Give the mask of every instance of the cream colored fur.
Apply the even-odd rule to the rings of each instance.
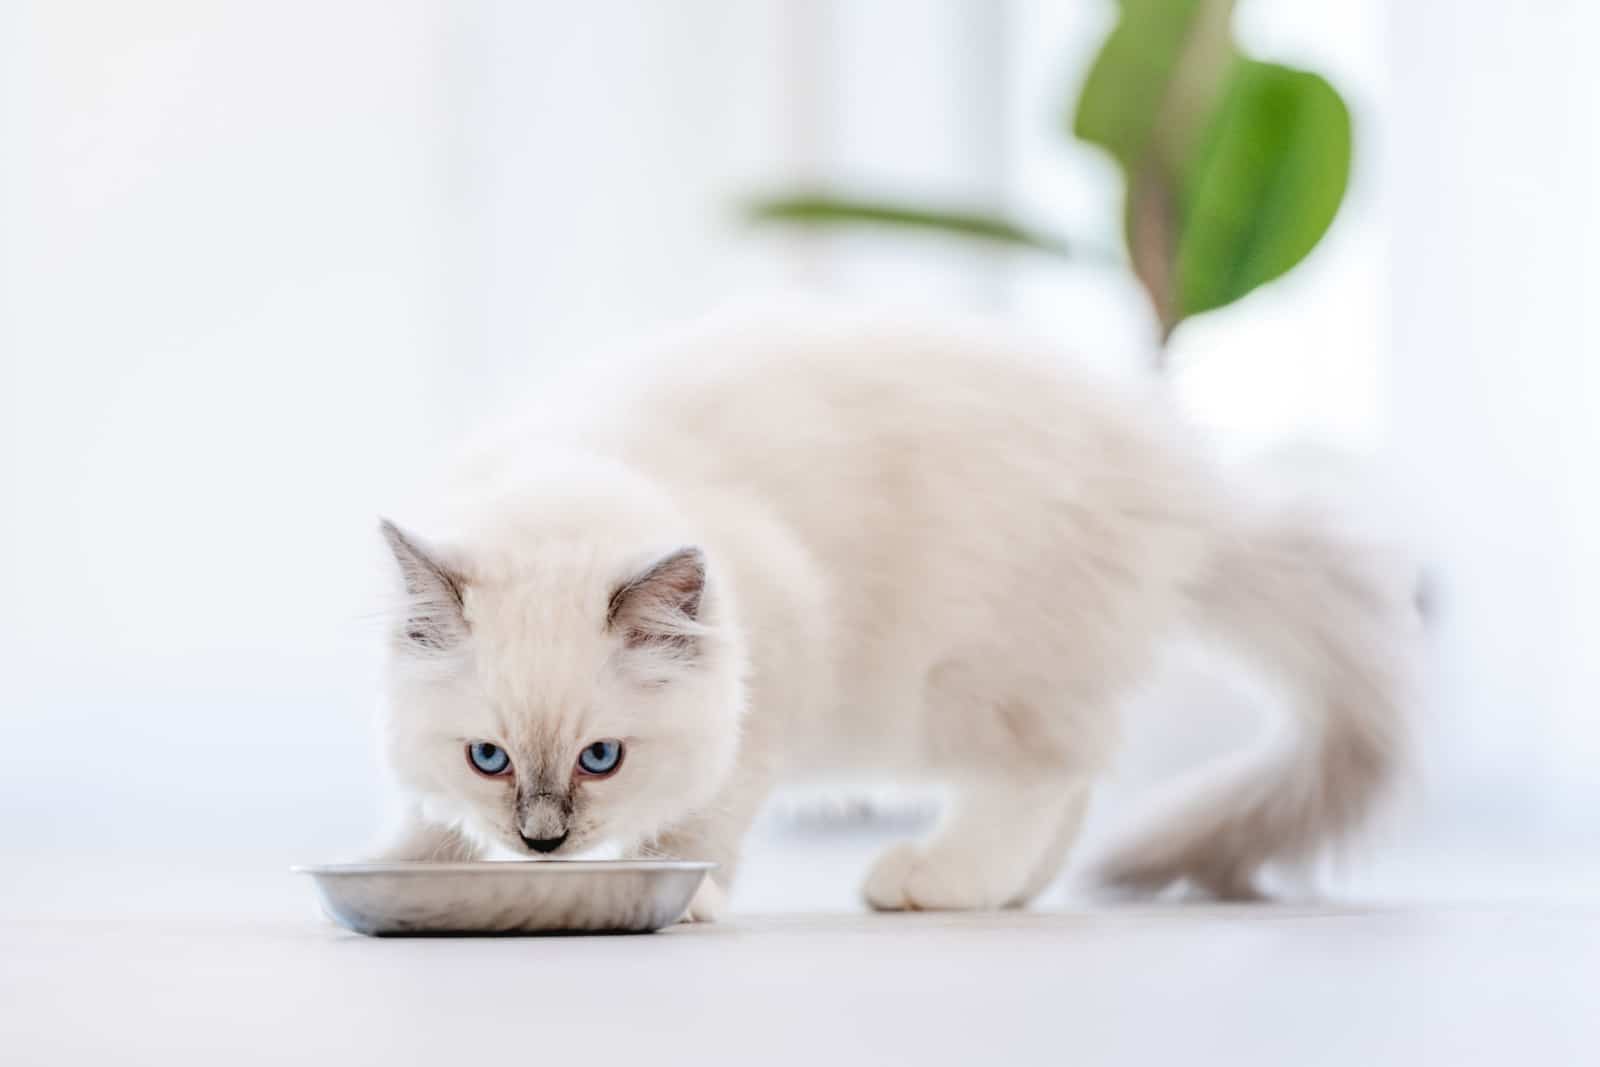
[[[868,877],[864,895],[877,908],[993,908],[1026,902],[1054,877],[1075,837],[1091,787],[1117,746],[1119,703],[1183,631],[1228,641],[1292,685],[1299,714],[1289,739],[1191,783],[1105,867],[1113,881],[1149,889],[1184,879],[1224,895],[1246,895],[1264,863],[1304,860],[1359,825],[1391,774],[1399,745],[1405,645],[1414,621],[1407,583],[1390,580],[1328,526],[1240,495],[1181,429],[1155,388],[1116,387],[1078,371],[1057,352],[986,327],[880,324],[810,316],[718,326],[577,376],[474,445],[437,495],[437,515],[391,536],[409,595],[394,637],[385,736],[392,767],[417,801],[415,821],[392,855],[458,858],[491,844],[525,853],[521,837],[569,833],[558,857],[610,842],[631,854],[707,857],[722,865],[692,913],[710,919],[735,873],[741,836],[774,785],[804,781],[936,782],[952,789],[951,808],[932,839],[889,849]],[[627,758],[614,777],[591,781],[571,774],[579,750],[598,738],[622,738]],[[703,587],[653,589],[652,564],[689,545],[700,549]],[[474,774],[462,753],[472,739],[503,746],[517,771],[503,781]],[[638,582],[650,599],[627,635],[609,615],[619,588]]]

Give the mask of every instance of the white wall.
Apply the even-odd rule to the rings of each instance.
[[[241,834],[312,809],[315,793],[370,776],[357,708],[367,702],[367,657],[356,620],[363,607],[349,576],[364,570],[371,513],[400,474],[394,461],[430,433],[426,392],[439,344],[435,145],[439,120],[426,77],[435,65],[432,11],[423,3],[220,5],[165,0],[141,3],[9,3],[0,10],[0,392],[5,516],[0,568],[10,609],[0,615],[0,814],[7,838],[130,847],[175,838],[192,819]],[[368,818],[341,794],[326,818],[345,829]]]
[[[1600,845],[1600,609],[1600,338],[1592,323],[1598,270],[1600,94],[1591,56],[1600,16],[1585,0],[1522,5],[1421,1],[1392,8],[1395,102],[1392,142],[1394,306],[1392,455],[1424,490],[1432,542],[1443,575],[1439,691],[1433,722],[1440,782],[1464,816],[1482,825],[1580,833]]]

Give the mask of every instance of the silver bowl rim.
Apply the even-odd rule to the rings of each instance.
[[[319,876],[346,876],[400,874],[451,874],[505,873],[526,874],[531,871],[568,874],[607,872],[706,872],[716,868],[718,864],[708,861],[653,860],[613,861],[599,860],[508,860],[502,861],[435,862],[417,861],[404,862],[342,863],[293,865],[289,869],[291,873]]]

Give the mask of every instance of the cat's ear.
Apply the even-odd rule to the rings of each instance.
[[[700,548],[691,546],[678,549],[664,556],[621,584],[613,593],[608,604],[607,627],[621,636],[629,647],[654,647],[692,655],[705,631],[701,623],[707,573],[704,555]]]
[[[406,594],[405,606],[399,620],[398,635],[409,645],[425,651],[444,651],[456,646],[468,635],[463,603],[463,579],[411,536],[387,519],[381,519],[380,530],[396,561]]]

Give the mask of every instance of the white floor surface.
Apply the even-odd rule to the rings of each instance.
[[[1100,906],[1053,899],[1046,910],[970,916],[875,916],[848,910],[774,914],[781,907],[849,908],[864,847],[792,843],[753,860],[740,912],[723,923],[634,938],[370,940],[336,929],[315,913],[310,890],[275,867],[25,859],[0,881],[0,1064],[367,1064],[456,1063],[843,1064],[847,1063],[1357,1065],[1600,1065],[1600,880],[1544,874],[1527,882],[1547,892],[1457,873],[1436,861],[1432,895],[1391,870],[1392,902],[1308,907]]]

